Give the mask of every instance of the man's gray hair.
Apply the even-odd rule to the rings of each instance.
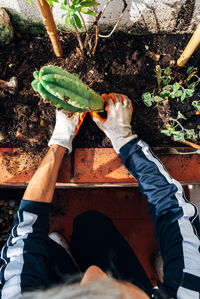
[[[65,284],[60,285],[43,291],[39,291],[28,293],[24,293],[20,299],[31,299],[35,298],[46,299],[98,299],[121,299],[124,292],[120,289],[112,278],[105,278],[107,279],[102,279],[92,283],[82,284],[84,285],[76,284],[78,283],[69,285]]]

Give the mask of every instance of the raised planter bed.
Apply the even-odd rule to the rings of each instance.
[[[128,95],[132,101],[134,106],[133,125],[139,136],[151,145],[171,175],[184,185],[200,183],[200,156],[195,154],[191,155],[176,155],[173,148],[180,144],[175,144],[167,137],[160,133],[167,113],[171,110],[175,115],[180,108],[176,103],[166,111],[164,106],[158,104],[157,109],[150,110],[143,103],[141,97],[143,92],[151,89],[155,83],[155,66],[159,63],[161,67],[174,66],[190,37],[189,35],[181,35],[161,36],[157,35],[145,36],[130,36],[120,32],[115,34],[109,39],[101,40],[94,57],[89,58],[79,53],[76,40],[72,34],[66,33],[59,34],[63,49],[63,58],[55,58],[48,38],[41,36],[24,36],[17,34],[15,41],[5,49],[0,49],[0,67],[1,79],[8,81],[14,75],[18,81],[18,88],[14,91],[0,90],[0,109],[1,113],[0,122],[0,184],[1,192],[12,190],[20,196],[19,191],[22,193],[38,166],[47,149],[47,144],[53,130],[55,120],[53,107],[41,102],[39,97],[31,88],[32,75],[33,71],[40,69],[42,65],[53,64],[59,66],[72,73],[79,73],[82,80],[97,92],[102,93],[118,92]],[[78,191],[84,199],[84,188],[97,188],[96,192],[103,192],[104,187],[117,188],[123,187],[124,193],[127,187],[136,187],[137,183],[124,167],[119,157],[111,147],[111,143],[92,121],[88,115],[75,138],[74,150],[70,156],[65,155],[56,185],[56,189],[69,188],[76,196]],[[64,224],[65,211],[68,211],[70,202],[66,201],[66,206],[58,202],[58,208],[54,207],[51,222],[51,229],[63,231],[66,237],[70,235],[72,227],[72,214]],[[12,201],[7,201],[5,196],[0,202],[3,213],[0,218],[0,227],[4,233],[0,238],[0,246],[4,243],[8,235],[12,222],[12,216],[18,205]],[[184,111],[192,125],[197,130],[200,122],[190,103],[186,100]],[[147,248],[150,260],[157,249],[155,243],[149,248],[146,241],[143,247]],[[122,225],[121,232],[128,237],[131,221],[126,219],[127,223]],[[84,208],[96,208],[96,203],[86,205],[87,201],[81,200],[76,205]],[[143,265],[155,283],[156,278],[150,264]],[[192,151],[190,148],[175,148],[182,152]],[[192,61],[193,65],[198,64],[198,53]],[[142,218],[142,222],[150,228],[151,224]],[[130,238],[129,243],[134,247],[134,238]],[[147,240],[146,235],[147,226],[144,230],[144,239]],[[106,213],[110,201],[104,206]],[[138,193],[138,189],[134,188],[131,193]],[[119,216],[107,213],[111,218]],[[151,232],[148,236],[153,236],[153,230],[151,226]],[[100,204],[98,209],[104,211]],[[198,92],[194,97],[199,98]]]
[[[59,174],[57,181],[57,188],[82,188],[115,187],[128,187],[137,186],[137,182],[133,176],[126,170],[122,164],[120,157],[116,154],[114,150],[110,148],[77,148],[71,155],[65,156]],[[31,161],[30,155],[17,149],[0,149],[0,187],[2,188],[25,187],[26,186],[40,163],[40,159],[37,159]],[[170,174],[184,185],[191,184],[196,184],[200,183],[200,155],[176,155],[168,153],[161,148],[155,148],[155,152],[156,152]],[[185,149],[181,148],[182,152]]]
[[[54,109],[51,105],[41,102],[39,95],[34,92],[30,84],[33,78],[32,73],[43,65],[50,64],[58,65],[72,73],[78,73],[81,79],[97,92],[102,93],[116,92],[128,95],[132,101],[134,109],[132,125],[137,132],[140,138],[145,140],[152,146],[162,146],[166,148],[179,145],[173,142],[161,132],[170,116],[176,115],[179,110],[187,117],[185,125],[193,128],[199,133],[200,116],[195,114],[195,110],[191,103],[193,99],[198,100],[199,96],[198,90],[192,99],[188,98],[182,103],[172,100],[167,104],[159,103],[153,108],[146,107],[141,98],[143,92],[152,89],[156,82],[155,73],[155,67],[158,63],[162,67],[175,67],[176,61],[190,38],[190,35],[166,35],[132,36],[119,32],[108,39],[101,39],[94,57],[87,57],[77,50],[77,42],[73,34],[67,33],[59,33],[63,49],[63,58],[56,58],[52,51],[49,38],[40,36],[24,36],[17,34],[14,42],[5,49],[1,50],[0,63],[0,72],[3,80],[8,81],[11,77],[15,76],[18,82],[18,88],[14,90],[0,90],[1,100],[0,105],[1,109],[0,126],[0,147],[13,149],[2,149],[0,154],[4,156],[4,170],[8,178],[6,183],[15,181],[14,177],[18,176],[18,182],[27,182],[30,178],[47,148],[47,144],[53,130],[55,120]],[[78,166],[76,157],[85,153],[86,157],[92,157],[91,150],[82,150],[77,148],[109,148],[111,144],[107,137],[100,131],[88,115],[85,119],[75,140],[74,145],[77,149],[74,158],[74,169],[86,169],[84,163],[90,163],[86,160]],[[112,175],[105,175],[106,183],[113,182],[128,182],[132,180],[126,172],[118,169],[113,179]],[[74,180],[78,179],[79,183],[85,182],[80,173],[74,173]],[[198,64],[198,52],[190,62],[194,66]],[[10,166],[10,154],[17,157],[14,166]],[[177,158],[181,161],[199,159],[190,156]],[[93,182],[96,175],[92,172],[91,180],[87,179],[87,183]],[[22,152],[19,159],[15,148],[20,148]],[[65,180],[61,183],[69,183],[69,177],[65,172]],[[110,165],[113,153],[108,155],[109,162],[102,162]],[[97,153],[97,157],[101,153],[101,160],[104,154],[103,149]],[[180,76],[185,70],[177,70]],[[106,167],[100,166],[104,174]],[[102,181],[100,176],[95,183]],[[72,165],[68,167],[72,172]],[[198,177],[193,179],[198,182]],[[110,167],[115,168],[114,163]]]
[[[174,66],[190,37],[189,35],[167,35],[132,36],[119,32],[108,39],[100,40],[95,56],[91,58],[81,54],[77,49],[77,43],[73,34],[65,33],[60,34],[63,50],[63,58],[56,58],[52,51],[49,38],[40,36],[23,36],[18,34],[15,42],[5,49],[1,49],[0,64],[1,79],[8,81],[14,75],[18,81],[18,88],[14,91],[0,90],[0,95],[2,99],[0,104],[1,110],[0,126],[1,136],[0,147],[20,147],[30,151],[30,147],[40,153],[42,149],[46,147],[54,126],[54,108],[48,104],[42,103],[39,95],[34,92],[30,84],[33,79],[32,75],[33,71],[38,70],[44,65],[53,64],[61,67],[72,73],[78,73],[81,79],[97,92],[104,93],[116,92],[128,95],[132,101],[134,109],[133,118],[133,126],[136,130],[140,138],[145,140],[152,146],[175,146],[170,138],[161,133],[170,115],[177,116],[178,111],[182,112],[187,118],[185,125],[199,131],[200,117],[195,114],[195,108],[191,105],[192,99],[188,98],[182,104],[172,100],[167,106],[160,102],[154,109],[145,106],[141,97],[143,92],[150,90],[155,86],[155,66],[159,63],[161,67]],[[87,116],[74,143],[75,147],[111,147],[111,143],[92,121],[91,117]],[[189,62],[193,65],[197,65],[199,56],[197,52],[194,59]],[[199,99],[198,91],[194,97],[195,101]],[[186,70],[179,70],[180,74]]]

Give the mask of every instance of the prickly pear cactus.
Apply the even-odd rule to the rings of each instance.
[[[48,101],[57,107],[65,110],[70,113],[81,112],[87,112],[96,111],[100,112],[104,111],[105,100],[99,95],[82,82],[79,78],[65,71],[58,67],[49,65],[41,68],[40,71],[36,71],[33,73],[34,79],[31,84],[34,90],[40,93],[40,94],[43,99]]]

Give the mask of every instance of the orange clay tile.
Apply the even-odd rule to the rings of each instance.
[[[118,183],[123,184],[136,183],[136,181],[123,165],[120,158],[112,148],[78,148],[70,155],[64,157],[57,181],[59,187],[59,184],[82,184],[86,183],[95,184]],[[4,149],[0,148],[0,184],[26,184],[28,183],[41,162],[41,158],[37,156],[31,156],[27,153],[23,152],[18,149]],[[185,184],[200,182],[200,155],[190,155],[158,154],[159,157],[172,177]]]
[[[137,181],[132,176],[125,168],[122,164],[120,157],[115,152],[112,148],[87,148],[83,149],[75,149],[74,168],[74,182],[78,183],[93,182],[100,182],[104,183],[108,182],[113,183],[131,183]],[[200,182],[200,156],[196,154],[194,155],[180,155],[167,154],[163,155],[159,155],[160,160],[161,160],[172,177],[184,183],[195,183]]]
[[[26,152],[23,152],[16,148],[12,149],[13,148],[0,148],[0,184],[27,184],[30,180],[37,169],[42,159],[36,155],[36,157],[28,155]],[[64,158],[64,160],[61,167],[58,178],[58,182],[70,182],[70,156]]]
[[[119,183],[126,182],[132,182],[136,181],[132,176],[125,168],[122,164],[120,157],[118,156],[112,148],[85,148],[81,149],[79,148],[75,150],[74,167],[74,183],[97,182],[116,182],[114,183],[121,182]]]

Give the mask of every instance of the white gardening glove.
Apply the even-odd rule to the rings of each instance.
[[[106,109],[107,113],[107,119],[103,121],[95,112],[91,113],[93,119],[99,128],[109,137],[116,152],[119,153],[122,146],[126,145],[130,141],[137,137],[137,135],[133,134],[130,123],[132,116],[132,104],[130,99],[126,96],[112,93],[107,96],[103,94],[103,96],[107,103]]]
[[[75,113],[75,114],[71,116],[67,116],[66,114],[61,111],[56,110],[56,122],[54,130],[51,138],[48,144],[49,147],[53,144],[57,144],[62,146],[68,149],[68,153],[71,153],[72,149],[72,142],[80,127],[86,114],[87,113]]]

